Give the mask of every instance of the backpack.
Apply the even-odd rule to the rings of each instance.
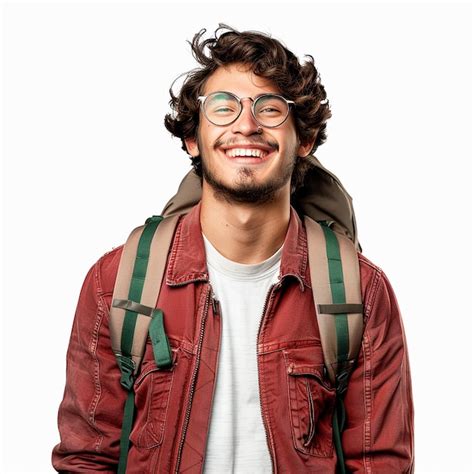
[[[336,401],[333,419],[333,435],[337,458],[338,473],[346,473],[341,438],[345,423],[344,396],[350,375],[357,360],[363,332],[363,310],[359,271],[358,251],[363,251],[358,241],[356,223],[351,198],[336,176],[327,170],[312,154],[307,158],[312,166],[306,175],[303,186],[292,195],[291,203],[304,222],[307,234],[309,264],[314,301],[324,358],[325,372],[336,391]],[[116,279],[110,311],[110,333],[113,351],[117,359],[121,374],[120,383],[128,393],[125,404],[120,445],[119,474],[125,473],[129,446],[129,436],[133,425],[134,409],[134,397],[133,384],[139,370],[148,335],[151,340],[155,362],[159,368],[169,368],[172,364],[172,357],[169,343],[166,335],[163,312],[155,307],[161,286],[168,254],[180,215],[185,214],[201,199],[201,181],[192,169],[182,181],[176,194],[168,202],[160,215],[154,215],[146,220],[145,224],[134,229],[124,245]]]

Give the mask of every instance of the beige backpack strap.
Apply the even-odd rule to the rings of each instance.
[[[138,227],[132,231],[124,246],[117,274],[110,311],[110,333],[113,351],[117,357],[124,355],[131,358],[133,362],[134,375],[138,371],[143,355],[151,317],[157,301],[163,278],[167,257],[179,215],[174,215],[157,223],[149,219],[146,224]],[[132,287],[134,272],[135,277],[142,280],[142,291]],[[124,334],[124,324],[127,315],[131,318],[127,330],[128,332],[132,327],[132,334]],[[130,349],[123,346],[127,338],[131,340]],[[130,294],[134,292],[140,297],[134,300],[130,298]],[[147,236],[145,230],[149,231]]]
[[[345,413],[343,396],[347,388],[348,380],[358,358],[363,332],[363,310],[358,257],[355,245],[349,238],[333,231],[327,221],[317,222],[305,215],[305,225],[307,232],[308,254],[312,289],[326,370],[329,378],[336,389],[336,406],[333,418],[333,434],[337,455],[339,473],[346,473],[342,444],[342,433],[345,423]]]
[[[355,363],[357,359],[360,347],[363,329],[363,311],[358,256],[354,244],[346,237],[333,231],[325,224],[316,222],[305,215],[305,226],[307,231],[308,249],[311,281],[326,368],[331,382],[336,386],[337,376]]]
[[[133,230],[124,246],[115,283],[109,321],[112,349],[116,357],[121,373],[120,383],[128,393],[124,408],[120,446],[120,455],[117,474],[126,474],[129,445],[129,439],[133,424],[135,407],[133,386],[144,352],[148,333],[152,342],[154,357],[158,367],[163,369],[172,367],[172,355],[164,327],[163,314],[160,309],[155,308],[163,279],[167,258],[179,216],[179,214],[172,217],[152,216],[145,224]]]

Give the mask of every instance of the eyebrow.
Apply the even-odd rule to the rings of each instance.
[[[251,99],[255,101],[256,100],[260,97],[266,95],[272,94],[273,95],[280,95],[274,92],[265,92],[260,94],[259,94],[254,97],[250,97]],[[215,94],[215,93],[219,92],[223,95],[224,94],[229,94],[234,96],[234,95],[238,97],[238,95],[229,91],[213,91],[215,92],[211,92],[208,94],[207,95]],[[219,94],[218,96],[217,94],[217,98],[220,98]]]
[[[215,96],[218,98],[225,97],[226,94],[230,94],[229,92],[225,91],[217,91],[213,92],[207,95],[216,94],[214,93],[219,92],[221,93]]]

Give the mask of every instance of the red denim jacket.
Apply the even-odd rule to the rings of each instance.
[[[148,341],[140,373],[135,383],[136,416],[131,434],[127,473],[203,472],[208,432],[216,378],[222,316],[210,286],[200,224],[200,204],[180,219],[168,259],[166,273],[157,304],[163,310],[174,363],[170,370],[157,369]],[[336,459],[331,423],[335,394],[324,375],[324,362],[313,301],[308,264],[306,232],[297,212],[293,208],[283,248],[279,280],[268,292],[255,347],[257,357],[262,420],[275,473],[335,473]],[[381,269],[359,254],[365,326],[358,364],[351,376],[345,397],[346,425],[342,440],[348,469],[352,472],[381,473],[407,473],[413,471],[413,409],[407,348],[399,308],[392,287]],[[88,272],[80,294],[67,355],[67,374],[64,398],[60,406],[58,420],[61,442],[53,449],[53,464],[56,470],[72,472],[115,472],[117,467],[122,416],[126,393],[119,383],[120,373],[110,346],[108,315],[122,246],[102,256]],[[303,442],[309,432],[314,433],[310,443]]]

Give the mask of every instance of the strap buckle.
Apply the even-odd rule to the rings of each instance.
[[[135,362],[129,357],[125,356],[121,354],[116,354],[117,360],[120,368],[121,374],[120,384],[127,390],[129,391],[133,388],[134,380]]]

